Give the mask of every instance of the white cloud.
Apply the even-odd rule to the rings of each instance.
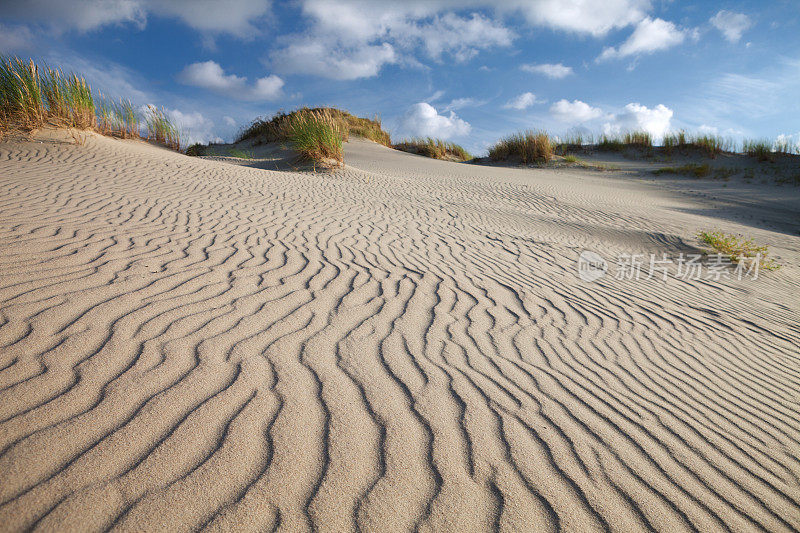
[[[532,92],[526,92],[519,95],[508,102],[502,107],[509,109],[523,110],[535,104],[540,102]]]
[[[473,107],[482,105],[486,102],[484,101],[477,100],[473,98],[465,97],[467,98],[459,98],[451,100],[443,109],[444,112],[453,111],[464,108],[469,107]]]
[[[223,119],[224,123],[229,126],[233,127],[237,124],[236,120],[232,117],[228,116],[224,116]]]
[[[710,18],[710,23],[723,34],[726,39],[731,42],[738,42],[742,36],[744,32],[752,26],[752,22],[748,16],[744,14],[721,10]]]
[[[452,111],[447,115],[439,114],[435,108],[427,103],[422,102],[412,105],[401,118],[399,124],[401,132],[413,136],[430,136],[445,139],[468,134],[471,129],[470,124],[460,118]]]
[[[713,135],[717,135],[719,131],[717,127],[704,124],[702,124],[702,125],[698,127],[698,132],[702,134]]]
[[[604,114],[602,110],[579,100],[569,101],[563,99],[553,104],[550,108],[550,113],[559,121],[572,124],[577,124],[590,121],[602,117]]]
[[[231,74],[227,76],[220,65],[213,61],[192,63],[186,67],[177,76],[178,80],[185,84],[200,87],[240,100],[256,101],[265,100],[274,100],[282,95],[283,80],[277,76],[273,75],[257,79],[253,86],[248,86],[246,78]]]
[[[506,11],[520,11],[531,25],[538,26],[547,26],[555,29],[600,36],[607,34],[610,30],[625,27],[635,23],[644,18],[651,7],[649,0],[606,0],[602,1],[590,0],[512,0],[498,9]]]
[[[349,80],[376,76],[384,65],[394,63],[398,60],[393,47],[387,43],[380,45],[368,45],[342,48],[313,38],[289,44],[289,46],[272,54],[272,66],[280,72],[288,74],[311,74],[338,80]]]
[[[69,2],[62,0],[27,0],[23,2],[3,2],[4,17],[25,21],[45,24],[58,31],[74,30],[89,31],[108,25],[131,23],[143,28],[146,24],[148,15],[153,15],[179,19],[188,26],[204,32],[232,34],[244,38],[259,33],[259,28],[251,22],[269,13],[270,0],[227,0],[223,2],[207,0],[88,0],[77,2]]]
[[[600,2],[585,0],[512,0],[501,5],[487,0],[369,0],[300,0],[301,12],[310,24],[304,33],[282,37],[283,46],[271,54],[272,66],[279,72],[309,74],[344,80],[375,76],[387,64],[399,63],[424,68],[413,55],[420,51],[433,61],[442,61],[446,55],[458,62],[470,60],[484,49],[510,46],[516,34],[503,23],[504,18],[521,21],[523,25],[551,28],[600,37],[612,29],[626,27],[643,19],[650,8],[650,0],[607,0]],[[557,68],[542,72],[546,75],[565,76],[564,65],[550,65]]]
[[[651,109],[638,103],[629,103],[624,108],[622,112],[613,116],[611,121],[606,123],[603,128],[606,133],[617,133],[629,131],[647,131],[656,139],[662,138],[666,132],[670,130],[671,120],[674,114],[672,109],[660,104]]]
[[[560,63],[557,64],[524,64],[520,66],[521,70],[532,73],[540,74],[552,79],[561,79],[574,73],[572,67],[566,66]]]
[[[25,26],[13,26],[0,23],[0,53],[8,53],[33,48],[34,39],[31,30]]]
[[[214,123],[200,112],[183,112],[177,109],[166,109],[166,113],[178,129],[183,144],[205,143],[212,142],[221,142],[221,138],[213,133]]]
[[[426,51],[428,56],[438,60],[446,53],[450,54],[456,61],[463,62],[477,55],[479,50],[494,47],[510,46],[515,35],[512,31],[504,27],[501,23],[488,19],[480,14],[474,13],[469,17],[460,17],[451,12],[434,18],[430,23],[418,23],[408,22],[389,28],[389,35],[401,43],[408,39],[417,38]]]
[[[659,18],[653,19],[648,17],[639,22],[636,28],[626,41],[617,48],[613,47],[606,47],[597,59],[600,61],[615,58],[620,58],[634,55],[647,54],[666,49],[681,43],[685,39],[687,32],[677,27],[672,23]]]

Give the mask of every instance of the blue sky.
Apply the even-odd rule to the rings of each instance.
[[[251,119],[304,105],[334,105],[361,115],[380,115],[394,138],[427,134],[450,139],[479,154],[501,136],[522,129],[545,129],[555,134],[646,129],[658,137],[666,131],[683,129],[729,136],[800,139],[800,4],[799,0],[708,2],[670,0],[507,0],[501,8],[482,0],[331,1],[85,0],[34,0],[11,2],[0,0],[0,52],[35,58],[85,74],[95,90],[166,108],[181,126],[186,141],[228,140]]]

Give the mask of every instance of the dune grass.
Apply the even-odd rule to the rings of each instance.
[[[158,143],[178,151],[180,147],[180,137],[176,127],[169,118],[163,108],[158,108],[149,104],[146,114],[146,125],[148,133],[148,138],[153,140]]]
[[[371,140],[389,147],[393,146],[389,133],[383,130],[381,121],[378,116],[371,118],[357,117],[346,111],[334,108],[313,108],[303,107],[288,113],[280,111],[268,119],[259,117],[237,135],[236,142],[251,139],[261,142],[281,142],[287,140],[295,122],[309,116],[325,117],[326,121],[333,123],[346,141],[350,134]]]
[[[738,263],[742,261],[758,259],[760,268],[768,270],[776,270],[781,267],[772,259],[768,257],[768,247],[755,244],[753,240],[717,231],[710,232],[705,231],[698,233],[698,238],[710,247],[715,251],[727,257],[734,263]]]
[[[553,158],[555,145],[547,133],[543,131],[539,131],[527,130],[510,135],[502,139],[489,149],[489,156],[492,161],[504,161],[517,156],[522,164],[541,163],[547,163]]]
[[[101,95],[97,100],[96,104],[98,123],[97,127],[99,131],[105,135],[122,137],[123,138],[135,138],[139,136],[140,128],[140,119],[139,114],[131,101],[126,99],[120,99],[116,101],[107,99]]]
[[[116,101],[107,99],[101,95],[94,96],[90,85],[80,74],[66,73],[59,68],[52,68],[43,63],[38,65],[33,59],[25,61],[17,57],[1,56],[0,61],[0,131],[33,131],[46,125],[96,131],[103,134],[135,139],[141,136],[141,115],[130,100],[122,99]],[[150,106],[145,114],[149,139],[175,149],[179,148],[179,135],[176,127],[164,111]]]
[[[766,139],[744,139],[742,146],[742,152],[751,157],[755,158],[759,161],[768,161],[773,159],[773,152],[772,148],[773,143]]]
[[[287,140],[291,142],[292,146],[302,159],[324,163],[329,163],[331,159],[338,164],[343,163],[343,143],[347,135],[347,131],[343,129],[341,122],[331,113],[323,108],[316,110],[306,110],[292,114],[290,119],[285,124]]]
[[[688,135],[683,131],[670,133],[664,136],[662,143],[663,148],[666,153],[670,154],[677,150],[684,151],[695,150],[710,158],[714,158],[721,153],[734,150],[733,141],[718,136],[710,135]]]
[[[0,118],[5,129],[17,129],[32,130],[43,126],[48,123],[56,126],[88,129],[96,126],[95,109],[91,89],[85,79],[75,74],[65,74],[59,69],[54,69],[45,65],[39,66],[33,60],[25,61],[17,57],[9,58],[3,56],[0,60]]]
[[[393,148],[403,151],[436,159],[449,160],[466,161],[473,158],[464,148],[457,144],[439,139],[428,137],[426,138],[414,138],[403,141],[394,145]]]
[[[699,178],[709,176],[711,171],[709,164],[693,164],[692,163],[676,167],[664,167],[654,170],[653,174],[657,175],[666,174],[687,175]]]

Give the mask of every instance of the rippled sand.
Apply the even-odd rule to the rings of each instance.
[[[347,145],[347,168],[330,175],[265,171],[183,156],[140,143],[89,136],[84,147],[56,137],[54,141],[0,144],[0,529],[85,530],[208,530],[529,531],[791,531],[800,528],[800,243],[796,229],[798,210],[730,204],[612,173],[494,168],[433,161],[356,140]],[[576,258],[584,248],[611,258],[620,253],[676,253],[695,250],[697,230],[718,228],[752,235],[778,253],[785,268],[752,281],[616,280],[612,275],[590,284],[577,279]]]

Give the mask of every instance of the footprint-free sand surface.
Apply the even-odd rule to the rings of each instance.
[[[797,188],[757,184],[653,181],[629,173],[501,168],[434,161],[356,140],[346,146],[347,167],[331,174],[276,172],[189,157],[142,143],[88,135],[84,146],[54,134],[51,140],[0,143],[0,530],[95,530],[468,531],[790,531],[800,529],[800,204]],[[696,232],[708,229],[741,232],[768,246],[785,267],[754,279],[617,279],[612,272],[618,254],[676,254],[697,251]],[[575,262],[583,249],[597,252],[610,262],[609,274],[593,283],[580,280]]]

